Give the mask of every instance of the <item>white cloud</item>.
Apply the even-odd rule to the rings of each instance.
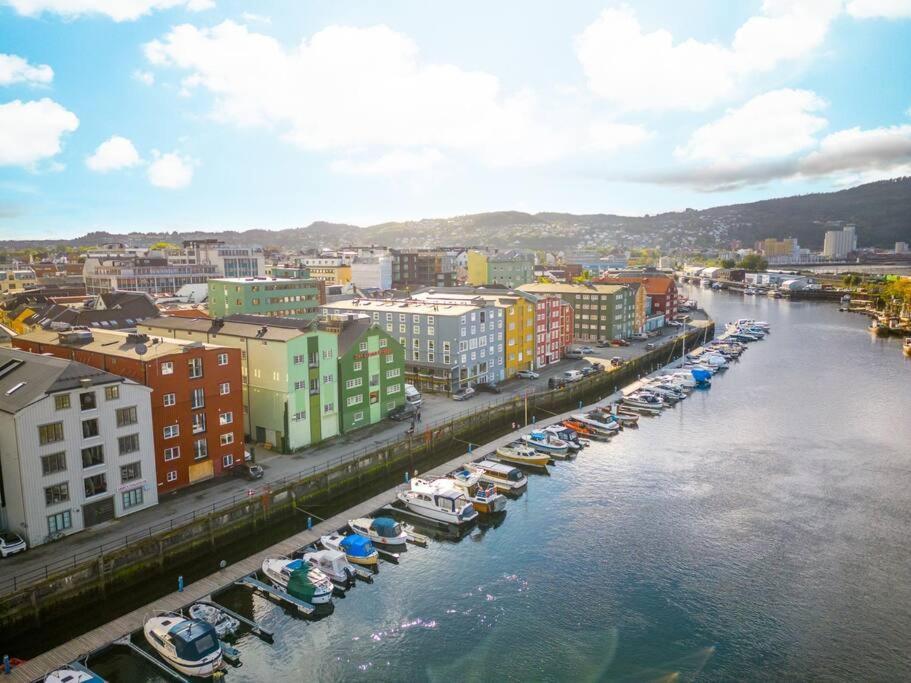
[[[77,116],[51,99],[45,98],[40,100],[24,102],[17,100],[0,105],[0,166],[6,165],[29,166],[41,160],[55,156],[61,149],[61,139],[64,134],[75,131],[80,123]]]
[[[878,18],[895,19],[911,17],[911,0],[850,0],[847,5],[847,12],[851,15],[857,18]]]
[[[873,173],[892,173],[896,167],[905,165],[911,161],[911,124],[863,130],[858,127],[835,132],[822,139],[817,150],[803,158],[799,165],[799,172],[803,175],[826,175],[834,172]]]
[[[267,16],[246,11],[241,13],[241,18],[248,23],[252,23],[271,24],[272,22],[271,18]]]
[[[436,149],[428,148],[416,151],[406,150],[393,150],[374,159],[342,159],[332,162],[331,169],[335,172],[356,175],[387,175],[418,171],[427,171],[444,160],[443,155]]]
[[[49,84],[53,79],[54,72],[49,65],[32,65],[25,59],[16,55],[0,53],[0,87],[17,83],[42,84]]]
[[[75,18],[87,15],[103,15],[117,22],[132,21],[157,10],[162,10],[178,7],[184,7],[190,11],[200,11],[214,7],[213,0],[0,0],[10,5],[20,14],[27,16],[36,16],[45,12],[57,14],[69,18]]]
[[[784,157],[814,146],[816,141],[814,136],[827,125],[826,119],[814,114],[825,107],[826,103],[813,92],[805,90],[782,89],[768,92],[753,98],[740,107],[728,110],[722,117],[697,129],[685,144],[674,151],[676,156],[691,160],[705,160],[724,163]]]
[[[144,84],[149,86],[153,85],[155,81],[155,77],[153,72],[142,70],[135,70],[132,74],[133,79],[138,81]]]
[[[189,186],[193,177],[195,161],[190,158],[175,152],[161,154],[158,150],[153,150],[154,161],[148,166],[148,180],[154,186],[167,189],[180,189]]]
[[[141,163],[140,157],[133,143],[128,139],[121,136],[114,135],[99,145],[95,152],[86,159],[86,166],[93,171],[104,173],[109,171],[132,167]]]
[[[660,29],[650,32],[644,32],[632,8],[625,6],[606,10],[575,39],[576,52],[593,93],[627,110],[670,109],[703,110],[733,95],[746,79],[758,73],[770,70],[784,61],[795,60],[808,54],[822,43],[832,21],[840,12],[841,0],[764,0],[761,14],[750,18],[738,29],[730,45],[702,42],[691,39],[676,42],[670,32]]]
[[[611,152],[625,147],[636,146],[652,138],[654,134],[641,125],[606,122],[594,122],[589,127],[589,141],[591,146],[601,152]]]

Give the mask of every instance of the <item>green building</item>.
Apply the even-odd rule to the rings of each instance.
[[[301,278],[260,277],[248,278],[220,278],[210,279],[208,283],[208,305],[210,314],[215,318],[224,318],[231,315],[255,315],[300,318],[312,320],[318,316],[323,291],[318,281]]]
[[[287,265],[275,265],[268,267],[268,271],[271,276],[278,278],[311,279],[310,270],[307,266],[299,265]]]

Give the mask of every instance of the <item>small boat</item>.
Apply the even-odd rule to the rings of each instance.
[[[353,520],[349,520],[348,525],[354,533],[367,538],[375,545],[394,546],[401,546],[407,543],[408,535],[399,522],[390,517],[379,517],[375,518],[360,518]]]
[[[410,511],[421,516],[438,521],[459,525],[474,521],[478,514],[474,507],[464,494],[459,491],[435,486],[430,482],[419,478],[411,479],[411,489],[397,492],[397,497]]]
[[[515,442],[496,448],[496,454],[499,459],[508,462],[533,467],[544,468],[550,461],[550,456],[541,454],[535,449],[520,442]]]
[[[871,323],[870,327],[870,331],[877,336],[887,336],[889,333],[889,328],[887,324],[878,320],[874,319]]]
[[[318,550],[310,552],[305,552],[303,558],[310,566],[320,571],[334,583],[347,587],[355,583],[355,569],[347,560],[345,553],[337,550]]]
[[[608,408],[606,408],[623,427],[632,427],[637,426],[640,418],[638,414],[627,410],[620,404],[613,404]]]
[[[74,668],[63,667],[55,670],[47,674],[44,678],[44,683],[105,683],[104,679],[101,678],[88,671]]]
[[[499,493],[512,494],[518,493],[526,488],[528,480],[525,474],[521,469],[499,462],[488,460],[482,460],[476,463],[469,463],[463,466],[464,470],[478,474],[481,482],[493,484]]]
[[[757,294],[757,290],[751,287],[747,287],[744,291],[743,293],[748,296],[755,295]]]
[[[736,326],[750,325],[756,327],[769,331],[771,327],[769,323],[765,321],[743,318],[745,319],[738,319],[735,323]]]
[[[346,555],[347,560],[354,564],[369,566],[377,566],[379,556],[377,551],[369,539],[356,534],[344,535],[338,532],[334,532],[320,537],[320,541],[325,548],[342,552]]]
[[[214,627],[208,623],[186,618],[180,614],[166,613],[159,613],[146,619],[143,628],[144,635],[148,643],[167,664],[179,672],[194,677],[211,677],[217,671],[223,668],[223,656],[219,640]]]
[[[527,445],[539,451],[561,459],[568,456],[570,450],[568,444],[564,441],[542,430],[534,430],[529,434],[523,435],[521,438]]]
[[[561,423],[556,424],[545,427],[543,431],[553,435],[557,438],[565,442],[571,450],[578,451],[582,449],[584,445],[575,431],[568,428]]]
[[[594,431],[598,435],[606,438],[614,435],[619,432],[620,426],[618,421],[604,417],[601,413],[593,412],[583,414],[572,414],[571,419]]]
[[[506,499],[502,494],[498,493],[494,485],[480,481],[480,475],[460,468],[449,477],[437,479],[431,482],[440,486],[448,486],[464,494],[472,504],[477,512],[486,514],[502,512],[506,509]]]
[[[905,337],[903,344],[903,351],[906,356],[911,356],[911,337]]]
[[[593,429],[577,421],[570,419],[565,419],[561,424],[567,429],[572,431],[578,435],[586,437],[590,439],[593,438],[598,438],[599,436]]]
[[[240,621],[231,616],[217,607],[213,605],[201,603],[195,603],[188,608],[188,613],[191,618],[197,621],[205,622],[213,626],[219,638],[223,638],[236,632],[240,625]]]
[[[263,560],[262,569],[265,576],[278,588],[285,591],[291,596],[312,604],[324,604],[332,601],[333,587],[328,577],[319,570],[312,567],[309,563],[302,559],[293,559],[281,557],[269,557]]]

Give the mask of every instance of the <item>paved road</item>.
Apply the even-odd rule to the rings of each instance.
[[[264,478],[254,483],[238,478],[221,478],[161,497],[158,505],[69,536],[57,542],[31,549],[24,553],[0,560],[0,580],[42,568],[48,563],[96,550],[102,544],[114,543],[128,535],[137,534],[174,516],[187,514],[236,495],[243,496],[252,488],[258,488],[286,477],[364,449],[371,449],[381,442],[399,437],[411,426],[409,422],[400,423],[386,421],[297,454],[284,455],[251,446],[256,460],[265,470]],[[586,356],[586,360],[564,360],[541,371],[538,380],[514,379],[501,384],[502,394],[496,395],[481,392],[467,401],[458,402],[444,396],[424,394],[421,425],[445,421],[464,411],[477,409],[487,403],[501,401],[508,396],[520,395],[529,390],[546,390],[548,378],[560,375],[567,370],[580,368],[598,360],[607,366],[610,358],[618,356],[626,360],[644,354],[645,342],[634,342],[628,347],[593,348],[593,353]],[[665,334],[652,340],[663,344],[678,331],[665,327]]]

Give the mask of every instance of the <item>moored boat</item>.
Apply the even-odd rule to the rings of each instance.
[[[524,472],[520,469],[504,463],[487,460],[482,460],[476,463],[467,463],[462,469],[478,474],[482,482],[493,484],[499,492],[507,494],[517,494],[526,488],[528,480]]]
[[[431,483],[450,487],[464,494],[477,512],[488,514],[501,512],[506,509],[506,497],[498,493],[494,485],[480,481],[480,475],[460,468],[454,472],[448,477],[435,480]]]
[[[461,492],[451,489],[446,490],[432,485],[428,482],[419,478],[411,479],[411,489],[397,492],[397,497],[412,513],[431,519],[457,525],[461,525],[475,520],[478,514],[471,502]]]
[[[97,676],[88,671],[78,669],[69,667],[63,667],[48,673],[44,678],[44,683],[105,683],[104,679]]]
[[[619,432],[620,424],[615,420],[609,419],[593,411],[588,413],[572,414],[571,419],[582,424],[590,429],[594,430],[598,434],[604,437],[609,437]]]
[[[405,545],[409,536],[398,521],[390,517],[378,517],[376,518],[360,518],[348,521],[348,525],[354,533],[367,538],[376,545],[397,546]]]
[[[347,587],[354,583],[356,574],[354,568],[347,560],[345,553],[337,550],[330,550],[326,549],[303,553],[303,558],[310,566],[320,571],[334,583]]]
[[[345,535],[334,532],[320,537],[320,541],[325,548],[343,552],[350,563],[366,566],[374,566],[378,564],[378,553],[370,540],[357,534]]]
[[[911,356],[911,336],[904,339],[903,348],[904,355]]]
[[[312,604],[325,604],[331,601],[334,587],[328,577],[319,570],[314,568],[303,559],[292,559],[281,556],[265,558],[262,563],[262,572],[274,586],[285,591],[291,596]]]
[[[544,431],[567,443],[568,447],[573,450],[578,451],[590,442],[580,440],[578,433],[564,425],[561,422],[545,427]]]
[[[240,627],[240,622],[235,618],[213,605],[201,603],[195,603],[188,608],[188,614],[193,620],[205,622],[213,626],[219,638],[223,638],[234,633]]]
[[[540,453],[535,449],[520,442],[515,442],[496,448],[496,456],[501,460],[515,464],[523,465],[531,467],[544,468],[550,461],[550,455]]]
[[[217,671],[223,668],[223,655],[215,628],[208,623],[186,618],[181,615],[164,612],[147,618],[143,626],[143,633],[148,643],[167,664],[179,672],[194,677],[211,677]]]
[[[564,441],[542,430],[534,430],[530,434],[526,434],[521,437],[522,441],[529,446],[541,452],[557,458],[566,458],[571,453],[568,444]]]

